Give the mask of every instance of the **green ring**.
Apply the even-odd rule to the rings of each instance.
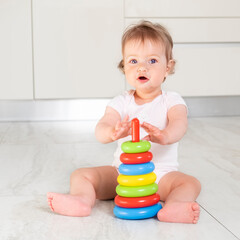
[[[147,152],[151,147],[151,145],[149,141],[144,140],[140,140],[140,142],[137,142],[127,141],[123,143],[122,142],[121,148],[123,152],[128,153],[138,153]]]
[[[139,197],[151,195],[157,192],[158,188],[158,185],[156,183],[152,183],[154,184],[151,184],[143,186],[132,187],[119,185],[116,187],[116,191],[119,196],[126,197]]]

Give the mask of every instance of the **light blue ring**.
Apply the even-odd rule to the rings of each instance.
[[[153,172],[155,168],[154,164],[151,162],[146,162],[148,163],[138,164],[121,164],[119,167],[119,171],[121,174],[128,175],[138,175],[147,174]]]
[[[115,206],[113,211],[115,216],[119,218],[133,220],[150,218],[155,216],[162,207],[163,206],[159,203],[156,204],[148,207],[138,208],[124,208],[116,206]]]

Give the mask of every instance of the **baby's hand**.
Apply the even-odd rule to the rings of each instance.
[[[115,127],[115,128],[112,133],[111,138],[114,142],[115,141],[119,139],[127,136],[131,134],[131,122],[128,121],[129,117],[128,115],[123,119],[122,123],[121,121],[118,121]]]
[[[168,144],[168,137],[167,133],[163,130],[161,130],[158,128],[148,123],[145,122],[140,126],[144,128],[144,130],[150,135],[148,135],[141,140],[145,140],[161,144],[161,145],[165,145]]]

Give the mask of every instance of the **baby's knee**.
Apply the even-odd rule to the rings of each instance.
[[[81,180],[82,179],[86,180],[92,183],[93,185],[97,180],[96,181],[97,176],[96,176],[97,174],[95,170],[91,168],[81,168],[79,169],[75,169],[77,170],[73,171],[70,177],[70,179],[71,183],[77,181]]]
[[[71,174],[70,178],[73,179],[77,178],[82,175],[82,171],[83,173],[82,169],[78,169],[74,170]]]
[[[77,169],[73,171],[70,176],[70,182],[72,183],[79,179],[81,177],[81,173],[80,169]]]
[[[201,184],[199,180],[197,178],[193,177],[193,181],[196,186],[200,189],[201,189]]]
[[[194,188],[200,192],[201,190],[201,185],[200,181],[196,178],[192,176],[189,176],[187,180],[187,183],[192,185]]]

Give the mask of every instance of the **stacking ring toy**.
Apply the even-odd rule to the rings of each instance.
[[[123,152],[128,153],[140,153],[148,151],[151,147],[151,146],[150,142],[143,140],[138,141],[140,142],[125,141],[127,142],[122,143],[121,148]]]
[[[147,162],[149,163],[137,164],[121,164],[118,169],[121,174],[128,175],[138,175],[147,174],[153,172],[155,168],[154,164],[151,162]]]
[[[139,197],[135,198],[133,196],[132,198],[122,197],[118,195],[115,197],[114,201],[117,206],[125,208],[139,208],[144,207],[151,206],[158,203],[160,200],[160,195],[158,194],[153,194],[153,195],[143,197]]]
[[[116,216],[120,218],[133,220],[149,218],[154,217],[162,207],[163,206],[159,203],[148,207],[138,208],[123,208],[116,206],[115,206],[113,211]]]
[[[157,192],[158,188],[158,185],[156,183],[152,183],[154,184],[151,184],[143,186],[131,187],[127,186],[123,186],[119,185],[116,187],[116,191],[119,196],[128,197],[138,197],[151,195]]]
[[[122,153],[120,156],[120,161],[125,164],[137,164],[149,162],[152,160],[153,156],[151,152],[146,152],[142,153]]]
[[[147,185],[151,184],[155,182],[157,177],[155,173],[153,172],[150,173],[142,175],[138,175],[132,176],[120,174],[117,179],[118,183],[123,186],[140,186]]]
[[[115,216],[119,218],[126,219],[143,219],[147,218],[154,217],[163,206],[159,203],[161,197],[157,194],[158,186],[155,182],[157,177],[155,173],[153,172],[155,168],[153,163],[149,161],[151,161],[153,157],[152,153],[148,150],[152,147],[149,141],[140,140],[140,124],[138,119],[134,118],[131,122],[132,137],[132,141],[129,141],[122,143],[121,148],[123,152],[120,156],[120,160],[122,163],[119,167],[120,174],[117,179],[119,184],[116,188],[117,195],[114,200],[115,206],[113,211]]]

